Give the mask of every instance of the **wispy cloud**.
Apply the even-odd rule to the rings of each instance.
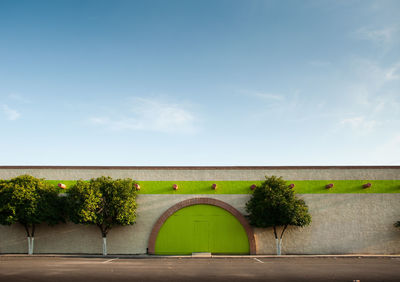
[[[11,108],[7,105],[3,104],[5,105],[1,105],[1,109],[3,113],[6,117],[6,119],[10,120],[11,121],[17,120],[21,115],[19,112]]]
[[[260,98],[263,99],[279,101],[281,101],[285,99],[286,98],[282,95],[270,93],[255,92],[254,94],[255,96]]]
[[[281,101],[285,100],[285,96],[280,94],[267,92],[255,91],[243,90],[239,93],[255,97],[266,100],[273,101]]]
[[[340,124],[345,126],[349,126],[354,130],[361,131],[366,131],[368,132],[372,130],[379,124],[376,120],[368,119],[364,116],[358,116],[356,117],[341,119]]]
[[[22,103],[30,103],[30,100],[29,100],[21,95],[16,93],[11,93],[13,94],[8,95],[9,98],[15,101]]]
[[[307,112],[307,105],[304,93],[297,89],[282,93],[270,91],[262,91],[240,90],[236,91],[246,98],[245,103],[249,103],[251,106],[251,111],[245,117],[254,122],[264,121],[264,125],[276,123],[277,121],[281,122],[285,122],[285,121],[298,123],[302,119],[307,119],[309,115],[305,116],[304,112]]]
[[[400,81],[400,62],[397,62],[387,67],[383,67],[377,63],[369,60],[358,60],[353,63],[354,71],[357,76],[354,82],[351,83],[347,89],[347,92],[354,97],[359,106],[363,106],[362,110],[366,110],[370,113],[376,113],[384,111],[384,110],[394,112],[400,107],[400,98],[397,87],[391,83]]]
[[[378,63],[371,60],[355,60],[354,67],[356,71],[360,78],[364,78],[368,79],[367,83],[371,84],[371,83],[375,86],[380,86],[385,83],[396,80],[400,80],[400,61],[395,62],[389,66],[384,67]]]
[[[134,130],[151,131],[169,133],[192,133],[196,131],[195,123],[196,119],[193,113],[190,112],[184,104],[166,102],[159,99],[154,99],[135,97],[129,100],[129,108],[126,115],[114,114],[111,116],[95,116],[90,118],[90,122],[95,125],[105,126],[106,127],[113,130]]]
[[[387,80],[400,80],[400,62],[398,62],[398,63],[394,65],[388,69],[387,68],[386,73],[385,75]]]
[[[357,134],[361,133],[364,134],[374,133],[378,130],[386,125],[393,124],[397,124],[400,119],[400,98],[397,85],[400,79],[400,62],[396,62],[388,66],[384,66],[371,60],[359,59],[352,62],[351,70],[354,75],[348,85],[343,85],[344,101],[342,108],[341,106],[342,113],[341,117],[337,119],[338,128],[345,129],[350,129]]]
[[[373,43],[379,45],[387,46],[393,42],[396,37],[396,36],[399,31],[399,27],[397,26],[386,26],[388,27],[375,28],[367,27],[363,27],[359,29],[355,32],[356,37],[359,39],[371,41]]]

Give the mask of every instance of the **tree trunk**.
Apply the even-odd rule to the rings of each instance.
[[[103,242],[103,253],[102,251],[103,256],[106,256],[107,254],[107,238],[106,238],[108,233],[111,228],[106,226],[102,224],[98,224],[97,226],[98,226],[102,234]]]
[[[282,239],[280,238],[281,239],[276,238],[276,245],[277,255],[279,256],[281,255]]]
[[[30,237],[27,237],[28,245],[28,255],[32,255],[31,248],[31,242]]]
[[[103,224],[99,224],[97,225],[101,231],[103,240],[103,256],[106,256],[107,254],[107,234],[110,229],[109,227],[105,226],[101,225]]]
[[[286,229],[287,229],[288,225],[284,225],[284,226],[281,233],[279,239],[277,235],[276,227],[274,225],[274,233],[276,241],[276,243],[277,255],[279,256],[281,255],[282,243],[282,238]]]
[[[106,256],[107,254],[107,238],[105,237],[103,237],[103,256]]]
[[[34,254],[33,253],[34,247],[34,238],[32,235],[31,240],[31,249],[30,253],[31,251],[30,255]]]
[[[34,244],[34,240],[35,224],[32,224],[32,229],[30,232],[30,226],[26,223],[21,223],[24,227],[27,235],[28,245],[28,255],[32,255],[33,254]]]
[[[32,255],[33,254],[34,246],[34,237],[27,237],[28,243],[28,255]]]

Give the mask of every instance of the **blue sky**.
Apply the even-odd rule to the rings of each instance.
[[[167,1],[22,1],[0,0],[0,165],[382,165],[400,165],[400,1],[273,1],[195,0]]]

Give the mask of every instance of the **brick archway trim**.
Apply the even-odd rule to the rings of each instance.
[[[227,211],[233,215],[241,224],[245,230],[248,238],[249,243],[250,255],[256,255],[256,244],[253,230],[249,224],[246,218],[236,209],[232,206],[222,201],[216,199],[208,198],[191,198],[178,203],[171,207],[163,213],[154,225],[149,238],[148,247],[148,254],[155,254],[155,245],[158,234],[161,228],[167,219],[177,211],[181,209],[189,206],[203,204],[207,205],[211,205],[219,207]]]

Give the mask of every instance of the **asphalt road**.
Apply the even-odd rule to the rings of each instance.
[[[54,257],[0,256],[0,281],[47,281],[51,282],[64,281],[82,282],[101,281],[305,281],[309,282],[314,281],[347,281],[360,280],[360,282],[375,281],[400,281],[400,258],[165,258],[123,259]]]

